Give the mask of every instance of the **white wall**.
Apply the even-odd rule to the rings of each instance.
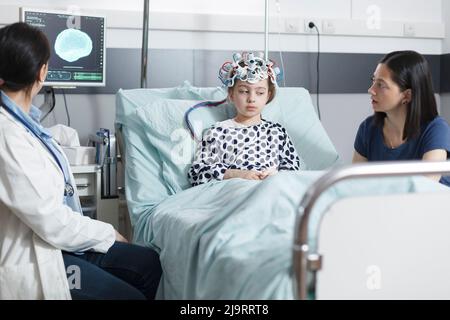
[[[66,94],[68,110],[71,121],[71,127],[77,129],[81,145],[87,145],[89,135],[94,133],[100,128],[108,128],[114,131],[115,111],[115,95],[110,94],[98,95],[91,95],[71,94],[69,90],[65,90],[70,93]],[[62,95],[56,95],[56,106],[54,110],[42,123],[45,127],[49,127],[58,124],[68,125],[66,112]],[[37,106],[41,105],[43,101],[43,97],[37,96],[34,102]]]
[[[383,53],[395,50],[412,49],[427,54],[439,54],[450,51],[450,19],[450,5],[448,1],[440,0],[280,0],[270,0],[271,25],[270,50],[295,51],[316,51],[316,36],[304,34],[302,19],[312,18],[319,21],[327,19],[336,22],[336,27],[344,36],[330,34],[322,36],[322,51],[330,52]],[[149,44],[150,48],[174,48],[230,50],[263,50],[262,18],[264,11],[263,0],[189,0],[150,0],[151,16],[150,21],[151,26]],[[19,6],[38,7],[50,7],[56,9],[64,9],[74,5],[79,6],[81,10],[106,13],[108,21],[107,47],[140,48],[143,0],[126,1],[118,0],[0,0],[0,24],[10,23],[16,20],[15,15]],[[321,111],[324,125],[344,161],[349,163],[353,150],[353,142],[357,127],[364,118],[371,113],[369,101],[366,94],[348,95],[321,95]],[[83,142],[100,127],[113,128],[115,112],[115,95],[66,95],[72,120],[72,127],[78,130]],[[207,16],[202,16],[199,31],[191,31],[189,26],[195,26],[200,16],[186,16],[192,19],[175,19],[164,22],[164,14],[174,13],[211,14],[216,18],[208,24]],[[410,21],[421,33],[429,35],[440,35],[439,27],[446,27],[446,38],[432,37],[403,37],[403,26]],[[62,97],[58,95],[56,112],[44,123],[49,126],[55,123],[66,123],[66,119]],[[363,30],[365,21],[374,17],[374,8],[379,15],[381,27],[370,36],[367,30]],[[247,20],[251,22],[241,25],[247,32],[213,31],[201,30],[202,27],[216,27],[219,21],[227,31]],[[442,112],[449,118],[450,95],[443,95],[442,100],[443,108]],[[289,21],[294,21],[294,27],[298,27],[298,32],[286,32]],[[252,32],[248,31],[256,24],[259,30]],[[152,23],[158,25],[159,29],[152,28]],[[8,5],[9,10],[3,10],[3,5]],[[217,15],[223,15],[222,21]]]
[[[305,34],[304,22],[312,19],[317,22],[322,33],[322,51],[331,52],[341,52],[380,53],[405,48],[412,49],[429,54],[439,54],[442,50],[442,38],[445,24],[441,12],[443,0],[398,0],[394,2],[382,0],[270,0],[270,29],[273,33],[270,43],[270,50],[297,51],[316,51],[316,44],[314,36]],[[236,49],[258,50],[263,49],[263,30],[264,0],[230,0],[226,2],[215,0],[151,0],[150,5],[150,47],[157,48]],[[119,1],[61,0],[57,1],[45,0],[1,0],[0,5],[8,5],[0,11],[0,23],[10,23],[18,18],[18,7],[22,6],[72,10],[77,6],[82,11],[106,14],[108,19],[107,47],[116,47],[141,48],[141,34],[143,1]],[[404,24],[410,24],[415,30],[415,36],[404,36]],[[327,21],[334,24],[336,30],[329,32],[321,24]]]
[[[34,8],[37,7],[43,7],[59,9],[65,9],[69,8],[73,6],[78,6],[83,9],[98,9],[105,8],[113,10],[137,11],[141,11],[143,7],[143,0],[120,1],[118,0],[94,0],[96,1],[88,0],[29,0],[1,0],[0,5],[25,6]]]
[[[331,18],[345,18],[352,19],[365,17],[367,8],[373,5],[379,6],[382,11],[383,18],[397,20],[401,19],[427,21],[433,22],[441,19],[440,11],[443,0],[398,0],[394,1],[384,0],[270,0],[269,5],[272,13],[277,13],[278,4],[282,15],[294,15]],[[225,2],[221,0],[150,0],[150,11],[197,13],[209,13],[245,15],[264,15],[264,0],[229,0]],[[56,7],[63,9],[74,5],[84,9],[107,9],[123,11],[141,11],[143,7],[143,0],[124,1],[120,0],[35,0],[1,0],[0,5]]]
[[[443,41],[443,53],[450,53],[450,23],[446,23],[446,35]],[[450,1],[442,1],[442,9],[441,14],[442,12],[442,18],[441,16],[442,21],[450,21]]]

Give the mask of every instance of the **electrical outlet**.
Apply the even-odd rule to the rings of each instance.
[[[301,30],[299,30],[300,23],[299,19],[291,18],[287,18],[285,21],[285,31],[288,33],[297,33]]]
[[[404,36],[407,37],[414,37],[416,32],[415,27],[415,25],[411,23],[405,23],[404,26]]]
[[[316,29],[314,27],[312,28],[309,27],[310,22],[313,22],[318,29],[319,27],[319,32],[321,28],[320,23],[320,21],[316,19],[305,19],[304,22],[304,32],[307,33],[315,33],[316,31]]]
[[[335,29],[335,25],[334,21],[330,20],[324,20],[322,24],[322,32],[326,34],[334,34],[336,30]]]

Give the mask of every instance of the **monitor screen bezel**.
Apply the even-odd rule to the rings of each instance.
[[[20,7],[20,20],[25,23],[25,16],[26,12],[35,12],[55,14],[61,14],[73,16],[102,18],[104,22],[103,29],[104,27],[103,37],[104,35],[103,48],[103,75],[102,82],[82,82],[72,81],[68,82],[48,81],[44,81],[44,86],[50,86],[56,88],[92,87],[102,87],[106,86],[106,33],[107,29],[106,22],[106,16],[99,14],[93,14],[85,12],[78,12],[76,13],[63,10],[56,10],[39,8],[25,7]]]

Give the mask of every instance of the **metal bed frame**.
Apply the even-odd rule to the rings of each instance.
[[[313,184],[304,196],[299,207],[295,225],[295,230],[293,252],[293,270],[295,278],[294,287],[294,296],[301,300],[305,300],[316,296],[316,274],[321,269],[322,263],[322,256],[315,250],[311,252],[308,242],[308,230],[311,212],[318,199],[323,192],[335,184],[341,181],[354,178],[385,177],[432,174],[450,174],[450,161],[440,162],[408,161],[400,161],[398,162],[388,162],[368,163],[346,166],[332,170],[325,174]],[[312,279],[312,291],[308,293],[308,274]]]

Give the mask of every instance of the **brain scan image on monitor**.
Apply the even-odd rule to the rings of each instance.
[[[48,64],[48,73],[43,85],[57,87],[69,87],[67,88],[90,86],[105,86],[106,82],[105,49],[105,40],[106,24],[104,16],[84,13],[76,15],[70,12],[42,9],[21,8],[21,20],[38,28],[45,34],[49,42],[51,50],[50,58]]]
[[[93,48],[92,41],[88,34],[82,31],[75,29],[67,29],[58,34],[56,38],[54,49],[56,54],[62,59],[69,62],[74,62],[82,58],[90,55]]]

